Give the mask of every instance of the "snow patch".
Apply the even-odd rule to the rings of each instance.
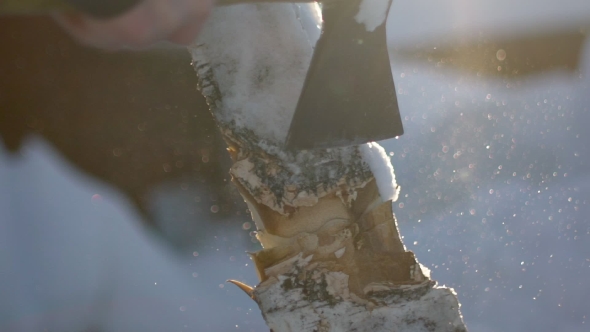
[[[390,3],[390,0],[363,0],[360,4],[358,13],[355,17],[355,20],[360,24],[364,24],[367,31],[371,32],[384,23],[387,17],[388,12]]]
[[[396,182],[394,171],[392,164],[384,149],[377,143],[373,142],[365,144],[359,146],[359,148],[363,161],[369,165],[370,169],[374,176],[378,187],[381,198],[384,202],[390,200],[395,201],[398,199],[399,187]]]
[[[220,104],[216,106],[215,116],[223,123],[234,123],[236,128],[243,128],[254,131],[261,140],[267,140],[273,145],[281,145],[285,140],[309,66],[315,45],[320,34],[321,17],[316,3],[311,4],[273,3],[271,4],[248,4],[218,7],[214,9],[198,40],[188,48],[199,65],[196,69],[199,75],[213,74],[212,80],[220,90]],[[206,97],[214,95],[216,87],[211,86],[201,86],[201,90]]]

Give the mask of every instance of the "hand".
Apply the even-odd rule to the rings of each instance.
[[[139,48],[144,48],[156,42],[165,40],[180,44],[187,44],[193,41],[202,27],[213,6],[213,0],[144,0],[127,12],[117,17],[104,20],[93,18],[81,13],[62,13],[54,15],[57,22],[83,44],[106,49],[118,49],[126,47]]]

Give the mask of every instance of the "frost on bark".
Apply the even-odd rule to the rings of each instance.
[[[263,246],[263,250],[251,254],[261,282],[254,288],[234,281],[257,302],[268,325],[275,332],[300,331],[465,331],[456,296],[451,289],[436,286],[429,273],[403,245],[392,210],[392,201],[397,200],[398,188],[389,159],[377,143],[334,149],[292,152],[285,150],[283,145],[319,32],[318,25],[321,20],[316,4],[283,4],[238,5],[216,9],[198,41],[190,47],[201,90],[206,98],[223,134],[234,163],[230,171],[234,183],[247,203],[257,227],[257,237]]]

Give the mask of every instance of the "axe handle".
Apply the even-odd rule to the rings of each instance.
[[[11,15],[34,14],[45,14],[57,11],[66,11],[73,10],[72,6],[61,0],[0,0],[0,15]]]
[[[58,11],[70,11],[75,10],[80,11],[97,18],[107,18],[114,17],[128,10],[142,0],[0,0],[0,14],[45,14]]]
[[[0,15],[15,15],[47,14],[53,12],[77,10],[98,18],[107,18],[117,16],[142,0],[113,0],[109,1],[101,0],[0,0]],[[216,6],[221,6],[250,3],[294,2],[291,0],[216,0]],[[316,0],[299,0],[296,2],[316,2]]]
[[[215,4],[217,5],[215,6],[224,6],[241,4],[252,3],[302,3],[321,2],[318,0],[296,0],[298,1],[290,0],[217,0]]]

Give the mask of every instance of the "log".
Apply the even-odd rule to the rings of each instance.
[[[199,80],[199,85],[226,141],[233,164],[230,170],[233,182],[247,203],[257,228],[257,237],[264,249],[251,254],[261,282],[255,287],[232,281],[257,302],[268,325],[275,332],[298,331],[466,331],[460,311],[460,305],[452,289],[437,286],[430,278],[428,269],[419,263],[413,253],[405,248],[399,234],[392,206],[399,193],[391,163],[383,148],[376,143],[322,150],[288,151],[283,145],[320,30],[321,13],[317,4],[272,3],[239,5],[216,8],[200,37],[189,49]]]

